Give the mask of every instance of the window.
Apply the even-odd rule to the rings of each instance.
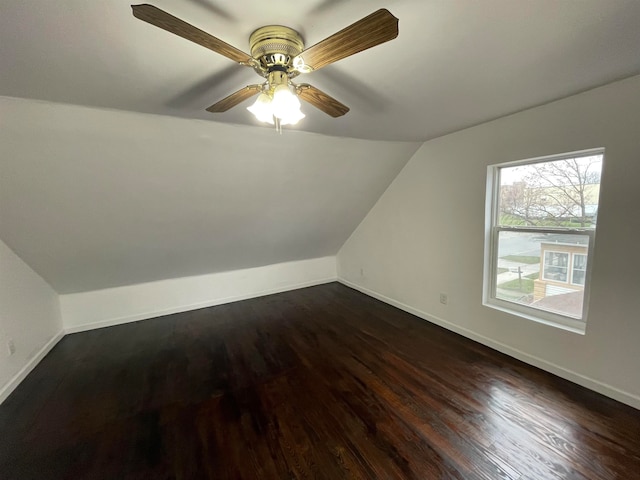
[[[586,267],[587,261],[587,256],[584,254],[578,254],[573,254],[572,277],[572,283],[576,285],[580,285],[584,286],[585,284]]]
[[[543,279],[555,281],[566,282],[568,277],[568,260],[569,254],[560,252],[546,251],[544,257]]]
[[[485,305],[533,320],[583,333],[586,323],[590,268],[597,221],[603,150],[599,149],[568,154],[525,160],[489,166],[487,189],[484,300]]]

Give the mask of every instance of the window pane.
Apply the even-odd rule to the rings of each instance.
[[[546,226],[576,228],[595,228],[597,217],[601,170],[602,166],[602,154],[590,156],[557,160],[517,166],[500,168],[499,225]]]
[[[572,283],[578,285],[584,286],[585,282],[586,269],[587,261],[587,256],[583,254],[573,254],[572,277]]]
[[[562,282],[567,282],[568,274],[568,260],[569,254],[566,252],[559,252],[546,250],[544,253],[544,260],[543,279],[548,280]]]
[[[584,278],[590,236],[577,234],[539,233],[500,231],[498,237],[497,269],[495,274],[496,298],[515,303],[576,318],[582,318]],[[573,276],[569,278],[570,271]]]

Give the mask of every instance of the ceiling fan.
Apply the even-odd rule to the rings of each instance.
[[[301,73],[308,73],[347,57],[396,38],[398,34],[398,19],[385,9],[378,10],[312,46],[306,49],[299,32],[285,26],[271,25],[258,28],[249,36],[250,55],[150,4],[132,5],[134,17],[184,38],[222,55],[244,66],[251,67],[266,80],[262,83],[246,86],[207,108],[208,112],[224,112],[255,95],[259,95],[255,103],[248,108],[258,120],[273,124],[280,130],[281,125],[294,124],[303,117],[298,98],[304,100],[332,117],[340,117],[349,111],[348,107],[320,90],[306,83],[296,84],[291,81]]]

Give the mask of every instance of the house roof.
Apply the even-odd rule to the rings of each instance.
[[[531,306],[533,307],[579,318],[582,314],[582,310],[584,294],[584,290],[577,290],[573,292],[547,296],[532,303]]]

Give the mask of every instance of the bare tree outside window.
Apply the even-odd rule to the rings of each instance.
[[[502,179],[500,193],[500,223],[504,225],[590,227],[595,225],[596,221],[602,161],[602,155],[564,159],[512,167],[501,168]]]

